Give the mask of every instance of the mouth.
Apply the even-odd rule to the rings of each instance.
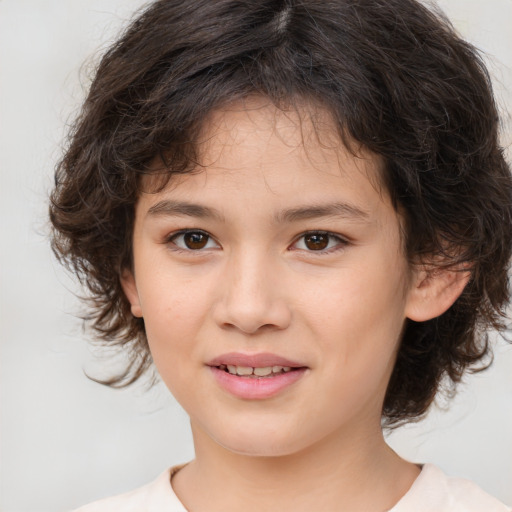
[[[221,365],[215,367],[224,372],[241,377],[252,378],[271,378],[281,374],[287,373],[299,370],[306,367],[295,367],[275,365],[276,366],[257,367],[230,365],[221,364]]]
[[[269,353],[250,354],[230,353],[218,357],[210,361],[207,365],[219,386],[232,395],[245,400],[259,400],[271,398],[278,395],[286,389],[294,386],[308,374],[309,366]]]
[[[245,377],[269,377],[298,370],[308,368],[303,364],[275,354],[269,353],[246,354],[233,352],[221,355],[213,359],[207,363],[208,366],[213,367],[230,374]]]

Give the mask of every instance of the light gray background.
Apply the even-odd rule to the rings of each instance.
[[[95,60],[142,1],[131,0],[0,0],[0,246],[1,383],[0,508],[1,512],[45,512],[66,510],[103,496],[125,491],[151,480],[167,466],[191,459],[193,450],[186,416],[162,385],[145,394],[143,385],[130,390],[114,391],[88,381],[82,371],[97,372],[101,370],[74,314],[79,307],[71,292],[77,288],[53,260],[47,242],[46,203],[52,172],[69,119],[80,103],[87,84],[81,64],[87,57]],[[468,379],[448,412],[434,411],[426,421],[392,434],[390,441],[397,451],[410,460],[436,463],[449,473],[470,478],[505,502],[512,505],[512,348],[500,343],[492,370]],[[501,105],[512,105],[512,0],[444,0],[440,3],[461,32],[491,56],[490,63]],[[508,117],[503,141],[510,146],[510,121]]]

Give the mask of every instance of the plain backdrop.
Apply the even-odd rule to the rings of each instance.
[[[113,391],[87,380],[83,370],[97,374],[102,366],[75,316],[80,307],[73,293],[79,290],[53,259],[48,245],[47,196],[67,125],[79,106],[88,82],[87,71],[142,2],[137,0],[0,0],[0,246],[1,383],[0,508],[2,512],[60,512],[110,494],[122,492],[152,480],[165,468],[194,457],[187,417],[161,384],[147,393],[142,384],[127,390]],[[470,478],[508,504],[512,504],[512,347],[499,342],[494,366],[485,373],[468,378],[447,412],[436,408],[424,422],[400,430],[390,437],[390,444],[409,460],[438,463],[447,473]],[[501,106],[512,109],[512,0],[442,0],[440,4],[461,33],[488,54],[488,60]],[[511,145],[510,116],[504,116],[503,144]]]

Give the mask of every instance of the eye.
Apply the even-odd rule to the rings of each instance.
[[[325,231],[311,231],[300,236],[293,246],[294,249],[304,250],[311,252],[327,252],[345,247],[348,243],[346,240],[339,236]]]
[[[178,248],[183,250],[198,251],[205,249],[219,248],[219,246],[208,233],[198,230],[186,230],[172,235],[166,240],[173,244]]]

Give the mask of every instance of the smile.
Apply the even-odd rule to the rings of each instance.
[[[269,399],[291,389],[310,372],[310,368],[298,362],[274,354],[266,353],[253,354],[229,353],[217,357],[206,364],[216,383],[224,392],[239,399],[248,400],[260,400]]]
[[[286,373],[292,371],[292,368],[288,366],[281,366],[251,367],[245,366],[227,365],[221,364],[218,368],[232,375],[235,375],[252,378],[258,378],[271,377],[279,374]]]

